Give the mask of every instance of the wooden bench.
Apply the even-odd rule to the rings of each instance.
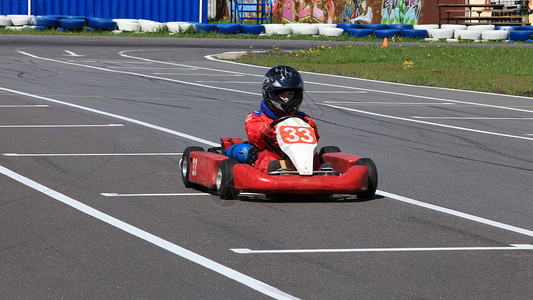
[[[439,25],[441,25],[443,20],[446,20],[450,24],[450,20],[454,20],[452,15],[450,15],[452,12],[457,13],[466,12],[466,10],[474,10],[474,8],[484,9],[485,10],[489,10],[496,9],[501,10],[505,7],[504,4],[454,4],[438,3],[439,19]],[[444,19],[442,16],[442,10],[445,9],[446,16]],[[458,12],[455,12],[460,9],[458,8],[462,9]],[[457,24],[457,20],[456,21]]]
[[[524,17],[520,16],[456,16],[451,18],[458,20],[497,20],[495,21],[502,20],[520,20]]]
[[[522,25],[522,16],[457,16],[453,18],[457,21],[462,20],[464,25],[518,25]]]
[[[457,25],[461,20],[461,24],[470,25],[486,24],[503,25],[527,25],[526,21],[522,15],[520,10],[508,9],[505,8],[504,4],[450,4],[438,3],[439,13],[439,25],[441,25],[444,19],[448,24],[453,20]],[[443,10],[447,17],[443,17],[442,12]]]
[[[511,13],[516,12],[516,10],[512,10],[506,9],[507,10],[501,9],[485,9],[477,10],[469,9],[466,9],[462,10],[446,10],[446,13],[479,13],[477,14],[486,13]]]
[[[499,22],[489,21],[491,22],[484,21],[486,22],[480,21],[473,22],[469,21],[466,21],[462,24],[465,25],[491,25],[514,26],[523,26],[530,25],[530,23],[528,22]]]

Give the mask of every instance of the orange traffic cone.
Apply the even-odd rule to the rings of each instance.
[[[388,47],[388,39],[385,37],[383,41],[382,48]]]

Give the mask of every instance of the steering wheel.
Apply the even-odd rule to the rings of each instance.
[[[308,120],[304,117],[300,115],[286,115],[288,116],[283,116],[271,122],[270,125],[271,128],[274,128],[274,126],[283,121],[290,118],[298,118],[308,123]]]

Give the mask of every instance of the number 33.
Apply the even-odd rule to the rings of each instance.
[[[316,143],[316,138],[314,132],[308,127],[294,127],[284,126],[280,131],[281,137],[285,143]]]

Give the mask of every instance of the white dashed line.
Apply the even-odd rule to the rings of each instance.
[[[22,184],[84,213],[152,244],[195,263],[240,283],[268,296],[278,299],[297,299],[297,298],[263,282],[246,275],[184,248],[170,242],[152,234],[93,208],[43,185],[10,170],[0,165],[0,173]]]
[[[274,250],[253,250],[245,248],[239,248],[229,249],[232,251],[239,254],[282,254],[305,253],[338,253],[361,252],[418,252],[441,251],[497,251],[520,250],[533,250],[533,245],[527,244],[511,244],[511,247],[446,247],[424,248],[371,248],[349,249],[296,249]]]
[[[4,153],[3,156],[20,157],[73,157],[94,156],[179,156],[183,153]]]
[[[120,127],[125,126],[122,124],[113,124],[97,125],[93,125],[85,124],[87,125],[80,124],[82,125],[0,125],[0,128],[75,128],[96,127]]]
[[[526,137],[509,134],[474,129],[462,127],[443,124],[408,118],[382,114],[350,108],[328,104],[322,104],[322,105],[333,108],[365,114],[380,117],[398,120],[411,122],[423,124],[451,129],[491,135],[510,138],[526,140],[533,140],[533,138]]]
[[[533,118],[527,117],[519,118],[521,117],[428,117],[416,116],[412,116],[412,118],[417,119],[440,119],[447,120],[445,119],[454,120],[533,120]]]
[[[368,104],[389,105],[457,105],[454,103],[445,103],[441,102],[437,103],[422,102],[418,103],[408,102],[365,102],[345,101],[325,101],[322,103],[331,104]]]
[[[212,194],[204,193],[164,193],[144,194],[129,194],[109,193],[101,193],[102,196],[107,197],[147,197],[176,196],[203,196],[210,195]]]
[[[0,105],[0,108],[38,108],[49,107],[49,105]]]

